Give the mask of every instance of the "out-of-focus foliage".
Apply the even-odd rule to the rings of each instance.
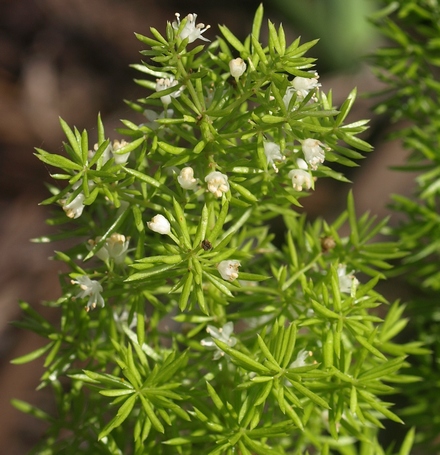
[[[404,246],[410,253],[401,263],[400,272],[413,287],[409,312],[411,323],[411,336],[424,342],[431,352],[414,360],[412,373],[424,379],[405,388],[405,398],[410,404],[403,413],[407,422],[417,425],[417,440],[424,444],[422,453],[438,452],[440,428],[440,396],[438,392],[440,381],[440,313],[438,299],[440,287],[440,218],[439,214],[440,190],[440,6],[437,0],[401,0],[383,2],[384,8],[373,15],[372,20],[383,35],[388,39],[389,45],[377,50],[374,55],[375,74],[387,85],[381,95],[382,100],[375,111],[380,114],[387,114],[399,127],[393,136],[400,139],[409,153],[406,164],[399,171],[412,173],[415,177],[412,198],[394,195],[394,209],[402,213],[404,221],[395,229],[394,234],[400,238]]]
[[[377,31],[366,21],[366,17],[376,9],[378,2],[371,0],[270,0],[282,13],[287,21],[306,37],[319,37],[320,41],[316,48],[317,55],[319,59],[319,67],[329,71],[335,71],[352,67],[359,64],[361,60],[377,41],[378,35]]]

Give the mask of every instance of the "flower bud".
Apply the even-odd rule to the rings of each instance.
[[[183,189],[192,190],[196,188],[197,186],[197,179],[194,178],[194,172],[192,168],[190,167],[186,167],[181,170],[181,171],[178,177],[177,178],[178,182]]]
[[[236,79],[238,79],[245,72],[246,68],[246,64],[243,59],[239,58],[238,58],[231,60],[229,63],[230,72],[232,76]]]
[[[153,217],[151,221],[147,223],[148,228],[155,232],[160,233],[158,234],[166,235],[170,234],[171,230],[170,223],[163,215],[159,214]]]

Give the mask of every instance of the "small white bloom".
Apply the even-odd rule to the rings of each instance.
[[[149,109],[145,109],[143,113],[143,114],[147,119],[150,122],[146,125],[151,129],[154,130],[158,129],[160,125],[156,120],[164,118],[172,118],[174,114],[174,113],[173,109],[169,109],[162,111],[159,115],[158,113],[154,111]]]
[[[351,297],[355,297],[356,289],[359,283],[357,279],[353,274],[354,270],[349,274],[347,274],[346,269],[346,265],[342,264],[339,264],[337,272],[339,281],[339,288],[341,293],[347,293],[351,295]]]
[[[150,222],[147,222],[147,226],[153,231],[163,235],[167,235],[170,234],[171,230],[170,223],[163,215],[159,214],[154,216]]]
[[[158,92],[169,89],[177,85],[178,85],[178,81],[171,77],[169,78],[161,78],[156,80],[156,92]],[[177,98],[183,92],[183,87],[181,87],[171,94],[165,95],[160,98],[165,107],[171,103],[171,98]]]
[[[112,152],[112,148],[111,144],[109,144],[104,151],[100,158],[101,164],[103,165],[111,158]],[[89,160],[91,160],[95,154],[99,147],[97,143],[94,146],[93,150],[89,150],[88,152],[88,156]]]
[[[322,85],[318,82],[319,76],[317,72],[315,72],[314,77],[310,78],[306,78],[297,76],[292,80],[291,85],[297,93],[298,98],[302,100],[307,96],[310,91],[321,86]],[[316,97],[311,98],[315,101],[317,101]]]
[[[295,368],[302,367],[306,365],[306,361],[308,357],[312,356],[312,352],[304,349],[301,349],[298,353],[296,359],[291,363],[290,368]]]
[[[85,205],[84,206],[85,195],[81,191],[70,203],[66,203],[70,197],[72,193],[70,192],[66,194],[66,198],[59,201],[61,203],[62,207],[66,214],[70,218],[75,219],[81,216],[83,212]],[[82,186],[82,178],[73,184],[72,188],[75,192],[78,188]],[[88,184],[89,189],[94,186],[94,182],[89,179]]]
[[[231,335],[233,334],[234,326],[232,322],[227,322],[222,328],[218,329],[212,325],[208,325],[206,330],[211,337],[201,340],[201,345],[209,349],[215,349],[216,351],[212,359],[217,360],[224,356],[224,352],[218,348],[213,340],[214,338],[223,342],[230,347],[234,347],[237,343],[237,339]]]
[[[314,170],[316,170],[319,164],[323,163],[325,159],[325,151],[321,146],[325,145],[318,140],[309,138],[302,141],[302,150],[306,161],[310,166]]]
[[[66,199],[59,201],[62,203],[62,207],[68,217],[72,219],[75,219],[81,216],[82,213],[84,208],[85,207],[83,203],[85,199],[85,196],[81,191],[70,203],[66,204]]]
[[[84,275],[79,277],[75,280],[71,280],[71,284],[78,284],[82,290],[76,295],[76,298],[82,298],[89,297],[86,309],[88,311],[91,309],[95,309],[98,305],[102,307],[105,305],[104,300],[100,293],[103,291],[102,287],[99,282],[95,280],[92,280],[87,276]]]
[[[213,171],[205,177],[205,182],[207,183],[208,189],[213,194],[217,197],[221,197],[223,193],[226,193],[230,188],[227,175],[221,173],[217,171]]]
[[[116,164],[125,164],[129,158],[130,152],[122,153],[117,153],[123,148],[129,144],[124,140],[118,141],[119,140],[115,140],[113,141],[112,152],[113,156]]]
[[[241,265],[239,261],[237,260],[224,260],[226,261],[221,261],[217,266],[217,268],[220,274],[224,280],[230,281],[234,281],[238,276],[238,269]]]
[[[306,162],[306,161],[301,158],[297,158],[297,165],[299,169],[308,170],[308,166]]]
[[[274,161],[281,161],[285,160],[285,156],[282,155],[280,150],[280,146],[277,144],[273,142],[264,142],[263,144],[264,148],[264,152],[266,156],[267,162],[270,165],[274,168],[275,172],[278,172],[278,169],[275,164]]]
[[[181,170],[179,175],[177,178],[178,182],[183,189],[189,190],[193,190],[197,188],[197,179],[194,178],[194,172],[192,168],[190,167],[186,167]]]
[[[291,86],[287,88],[286,91],[285,95],[283,97],[283,101],[286,108],[287,110],[289,106],[289,105],[294,93],[295,93],[295,89]]]
[[[283,101],[287,110],[294,93],[296,93],[298,101],[302,101],[308,94],[312,90],[321,86],[318,82],[319,75],[315,71],[314,76],[316,77],[308,78],[300,77],[298,76],[293,79],[290,86],[286,90]],[[315,95],[311,97],[311,101],[315,102],[319,101]]]
[[[113,259],[118,265],[123,263],[125,259],[127,250],[129,245],[129,238],[126,238],[123,234],[114,233],[108,238],[107,238],[102,248],[96,252],[96,256],[100,259],[104,261],[111,259]],[[93,248],[100,241],[101,237],[98,237],[94,240],[89,240],[88,242],[91,248]]]
[[[329,420],[329,411],[325,408],[321,413],[321,418],[325,425],[327,429],[327,431],[330,431]],[[335,424],[335,428],[337,433],[339,433],[341,426],[341,422],[336,420]],[[342,413],[341,418],[341,420],[346,420],[346,416],[345,413]],[[358,419],[355,413],[353,416],[354,417],[356,421]]]
[[[207,108],[211,105],[214,98],[215,93],[214,84],[212,84],[208,87],[205,87],[206,94],[204,100],[205,98],[205,104]]]
[[[246,69],[246,64],[243,59],[239,58],[235,58],[237,59],[232,59],[229,63],[230,72],[232,76],[236,79],[237,79],[242,76]]]
[[[203,33],[210,28],[210,25],[205,26],[202,22],[196,25],[197,14],[193,13],[186,16],[187,21],[183,29],[180,33],[179,38],[183,40],[188,38],[188,43],[191,43],[198,39],[209,42],[210,40],[202,36]],[[175,12],[176,20],[177,21],[173,21],[172,25],[175,30],[178,30],[180,23],[180,14]]]
[[[125,332],[127,328],[131,331],[136,331],[137,323],[137,314],[130,311],[126,309],[122,309],[119,315],[116,309],[112,313],[114,319],[120,332],[123,333]]]
[[[305,170],[301,169],[294,169],[289,172],[288,177],[292,179],[292,184],[293,188],[297,191],[302,191],[304,187],[307,190],[313,188],[313,179],[309,172]]]
[[[114,140],[113,145],[109,144],[107,148],[104,151],[100,158],[101,164],[104,165],[110,158],[114,157],[115,163],[118,164],[124,164],[128,159],[130,152],[121,154],[117,152],[124,147],[129,144],[124,140]],[[91,160],[98,149],[98,144],[95,144],[93,151],[89,149],[88,156]]]

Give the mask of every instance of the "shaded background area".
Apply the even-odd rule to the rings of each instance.
[[[52,229],[43,222],[52,208],[37,206],[48,195],[43,182],[50,182],[49,170],[33,156],[33,147],[39,147],[52,152],[61,152],[63,136],[57,116],[63,117],[69,124],[94,132],[97,113],[101,112],[107,133],[112,139],[119,137],[114,131],[122,117],[142,121],[141,117],[129,110],[122,100],[145,96],[145,91],[131,81],[139,75],[128,66],[139,61],[142,46],[133,35],[134,31],[148,35],[150,25],[164,31],[166,20],[173,20],[176,10],[183,15],[196,11],[201,22],[213,25],[205,35],[212,40],[217,32],[216,23],[225,24],[239,37],[244,37],[250,30],[254,12],[260,2],[256,0],[210,2],[191,0],[34,0],[0,0],[0,309],[0,452],[10,455],[24,455],[44,432],[44,425],[12,408],[9,403],[12,396],[50,409],[50,394],[34,391],[43,368],[39,360],[22,366],[10,366],[10,360],[39,347],[42,341],[33,335],[13,328],[9,322],[20,318],[18,300],[23,299],[56,322],[57,312],[40,305],[40,301],[59,298],[57,273],[61,265],[47,259],[58,246],[29,243],[29,239],[46,234]],[[335,104],[340,104],[355,85],[360,92],[376,90],[377,82],[366,67],[359,64],[359,55],[377,44],[372,30],[365,25],[363,17],[373,3],[366,0],[273,0],[265,2],[265,14],[275,23],[283,22],[289,42],[303,34],[303,40],[321,38],[320,44],[309,55],[319,58],[317,68],[320,73],[323,90],[333,88]],[[367,138],[378,148],[361,168],[352,172],[359,212],[369,209],[383,217],[390,192],[405,193],[406,183],[401,176],[387,172],[387,165],[401,163],[403,156],[398,144],[381,145],[387,121],[375,118]],[[304,201],[307,212],[331,219],[343,208],[349,186],[330,181],[320,180],[314,195]],[[371,117],[371,101],[364,99],[358,102],[352,114],[352,120]]]

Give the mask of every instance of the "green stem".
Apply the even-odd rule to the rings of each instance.
[[[201,103],[196,91],[180,58],[177,55],[177,63],[178,69],[183,76],[184,76],[185,81],[185,85],[187,88],[189,92],[194,103],[198,110],[198,114],[201,115],[203,111],[204,113],[204,108]]]

